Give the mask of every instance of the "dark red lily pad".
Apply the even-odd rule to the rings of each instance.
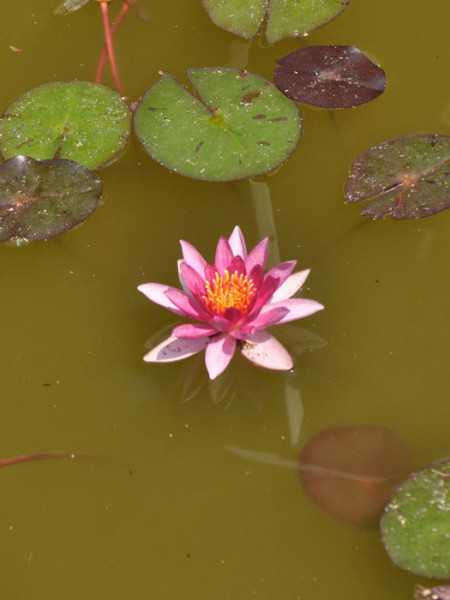
[[[337,518],[361,526],[375,526],[381,512],[392,493],[393,488],[411,472],[411,466],[409,454],[403,443],[396,434],[384,427],[368,425],[361,426],[343,426],[323,431],[313,437],[302,450],[299,459],[299,473],[301,482],[305,491],[315,503]]]
[[[278,60],[274,72],[274,83],[283,93],[293,100],[318,107],[331,109],[352,108],[366,103],[377,97],[385,90],[386,84],[385,72],[358,49],[352,46],[309,46],[295,51]]]
[[[24,156],[16,156],[0,164],[0,243],[15,238],[31,241],[45,240],[64,233],[87,218],[97,207],[101,194],[102,188],[100,180],[87,168],[73,161],[64,159],[38,160]]]
[[[347,203],[372,200],[361,212],[361,215],[375,218],[383,218],[388,215],[395,219],[412,219],[428,217],[450,208],[450,135],[410,135],[401,137],[376,145],[356,158],[351,168],[345,191]]]

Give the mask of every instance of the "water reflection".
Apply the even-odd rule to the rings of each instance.
[[[238,392],[244,397],[259,405],[259,399],[264,396],[259,386],[265,387],[265,378],[259,378],[259,384],[249,375],[257,369],[262,372],[263,370],[241,359],[238,353],[229,367],[219,376],[213,380],[209,379],[204,367],[204,358],[202,354],[196,354],[180,364],[180,369],[175,385],[180,391],[180,403],[185,403],[197,397],[203,389],[207,388],[210,399],[216,404],[223,402],[226,407],[230,406]],[[287,374],[279,373],[280,383],[283,387],[283,395],[285,404],[291,444],[296,445],[300,436],[301,423],[303,418],[303,410],[299,385],[299,374],[295,369]],[[327,342],[317,334],[291,324],[286,324],[274,328],[277,336],[295,358],[297,365],[301,354],[305,351],[324,347]],[[157,345],[170,334],[174,327],[180,324],[182,320],[174,320],[162,327],[146,341],[145,346],[148,350]]]

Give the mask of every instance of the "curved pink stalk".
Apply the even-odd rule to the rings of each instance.
[[[51,453],[40,453],[24,455],[2,459],[0,459],[0,468],[24,462],[28,462],[33,461],[44,459],[65,458],[75,458],[76,455],[72,453],[56,453],[49,452]]]
[[[108,14],[108,2],[99,2],[102,14],[103,25],[105,37],[105,41],[106,51],[108,58],[110,62],[112,74],[115,82],[116,87],[120,94],[123,95],[123,88],[120,79],[115,59],[112,38],[112,33],[109,21]],[[100,82],[97,78],[99,69],[97,69],[95,81]],[[100,73],[101,76],[101,70]]]
[[[124,1],[122,5],[121,9],[112,27],[111,32],[111,37],[114,36],[120,24],[128,11],[129,7],[128,2]],[[100,83],[107,55],[107,48],[105,43],[102,51],[96,71],[95,82]]]

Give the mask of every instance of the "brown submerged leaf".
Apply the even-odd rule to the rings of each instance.
[[[299,473],[301,483],[305,491],[315,503],[337,518],[361,526],[374,526],[394,487],[407,476],[412,469],[409,454],[402,441],[393,432],[386,428],[372,425],[344,426],[322,431],[313,437],[304,447],[299,458]]]

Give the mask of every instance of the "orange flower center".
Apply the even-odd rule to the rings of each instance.
[[[255,296],[257,291],[253,282],[247,275],[240,274],[236,271],[230,276],[229,272],[225,269],[222,277],[216,272],[214,280],[205,282],[206,295],[203,296],[207,309],[212,313],[221,315],[229,308],[233,307],[238,309],[244,314],[246,313]]]

